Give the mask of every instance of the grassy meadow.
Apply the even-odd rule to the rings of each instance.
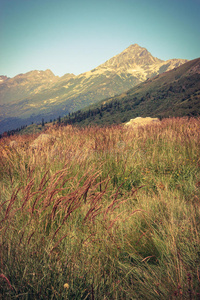
[[[70,125],[63,127],[50,127],[46,131],[52,138],[47,142],[33,146],[33,142],[39,134],[19,135],[0,139],[0,273],[0,299],[149,299],[200,299],[200,118],[171,118],[152,125],[136,128],[125,128],[122,124],[103,128],[97,127],[78,128]]]

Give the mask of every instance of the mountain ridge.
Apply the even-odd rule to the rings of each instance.
[[[198,116],[200,115],[200,58],[189,61],[182,65],[152,78],[119,95],[101,101],[97,104],[91,106],[84,110],[77,112],[71,116],[66,116],[64,120],[65,123],[84,125],[95,124],[101,125],[126,122],[133,118],[140,116],[143,117],[156,117],[163,118],[167,117]]]
[[[11,129],[9,123],[11,119],[18,118],[22,124],[26,121],[31,122],[38,122],[39,118],[44,118],[48,121],[51,118],[56,118],[60,115],[63,116],[71,112],[81,109],[106,98],[112,97],[137,85],[147,79],[178,66],[186,62],[186,60],[177,59],[165,61],[153,57],[147,49],[136,44],[130,46],[123,51],[92,70],[78,75],[70,74],[66,73],[63,77],[55,76],[51,70],[41,71],[34,70],[24,74],[20,74],[11,79],[1,77],[3,80],[0,85],[0,123],[1,131]],[[9,122],[5,121],[7,119]]]
[[[160,59],[151,55],[151,54],[145,47],[141,47],[137,44],[132,44],[122,52],[114,56],[108,60],[91,71],[85,72],[79,75],[80,76],[83,74],[87,76],[92,74],[95,75],[95,73],[100,74],[108,72],[108,71],[113,72],[113,71],[117,74],[124,72],[128,72],[126,73],[134,75],[140,80],[138,81],[143,81],[150,77],[154,76],[156,72],[157,73],[162,73],[164,69],[164,71],[172,69],[188,61],[189,60],[183,59],[170,59],[166,61]],[[141,73],[142,77],[138,74]],[[163,66],[163,70],[161,69]]]

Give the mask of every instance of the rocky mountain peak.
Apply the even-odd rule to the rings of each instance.
[[[146,48],[142,47],[137,44],[132,44],[123,51],[92,70],[79,75],[78,78],[84,78],[96,81],[95,77],[96,78],[105,76],[106,80],[111,77],[118,76],[123,80],[121,81],[126,80],[133,86],[159,74],[177,67],[186,62],[186,60],[176,59],[165,61],[153,56]]]
[[[28,84],[29,85],[37,83],[38,84],[46,84],[57,81],[59,77],[54,75],[52,71],[48,69],[46,71],[42,71],[36,70],[30,71],[26,73],[23,73],[19,74],[12,78],[3,81],[7,83],[7,86],[25,85],[24,86]]]
[[[146,48],[142,47],[141,48],[138,44],[134,44],[132,45],[131,45],[122,52],[105,62],[101,67],[105,67],[120,68],[124,70],[130,69],[134,69],[139,66],[140,67],[146,67],[150,65],[162,63],[163,61],[151,55],[151,54]]]
[[[140,52],[146,50],[148,52],[146,48],[142,47],[137,44],[131,44],[130,46],[126,48],[123,52],[136,52],[134,53]]]
[[[129,60],[134,61],[135,64],[143,66],[146,65],[158,63],[162,62],[162,60],[157,58],[153,56],[152,55],[146,48],[142,47],[137,44],[132,44],[121,53],[125,58]]]
[[[44,71],[42,70],[34,70],[24,74],[21,74],[21,77],[26,78],[44,78],[42,79],[47,78],[54,78],[55,76],[51,70],[49,69],[48,69]]]
[[[0,76],[0,84],[4,83],[8,78],[7,76],[1,75]]]

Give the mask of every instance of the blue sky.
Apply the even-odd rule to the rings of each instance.
[[[42,70],[51,69],[55,75],[61,76],[67,73],[79,74],[92,69],[119,53],[132,44],[136,43],[145,48],[154,56],[164,60],[172,58],[181,58],[192,59],[200,57],[200,0],[100,0],[4,0],[0,0],[0,75],[5,75],[12,77],[20,73],[25,73],[31,70]]]

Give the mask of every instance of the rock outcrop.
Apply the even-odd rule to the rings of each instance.
[[[157,123],[161,121],[157,118],[145,117],[147,118],[137,117],[137,118],[131,119],[129,122],[125,123],[125,126],[132,127],[144,126],[147,125]]]
[[[55,137],[49,134],[43,134],[45,133],[41,134],[32,142],[34,143],[31,143],[30,147],[33,149],[38,149],[43,147],[44,146],[49,145],[53,145],[56,139]]]

